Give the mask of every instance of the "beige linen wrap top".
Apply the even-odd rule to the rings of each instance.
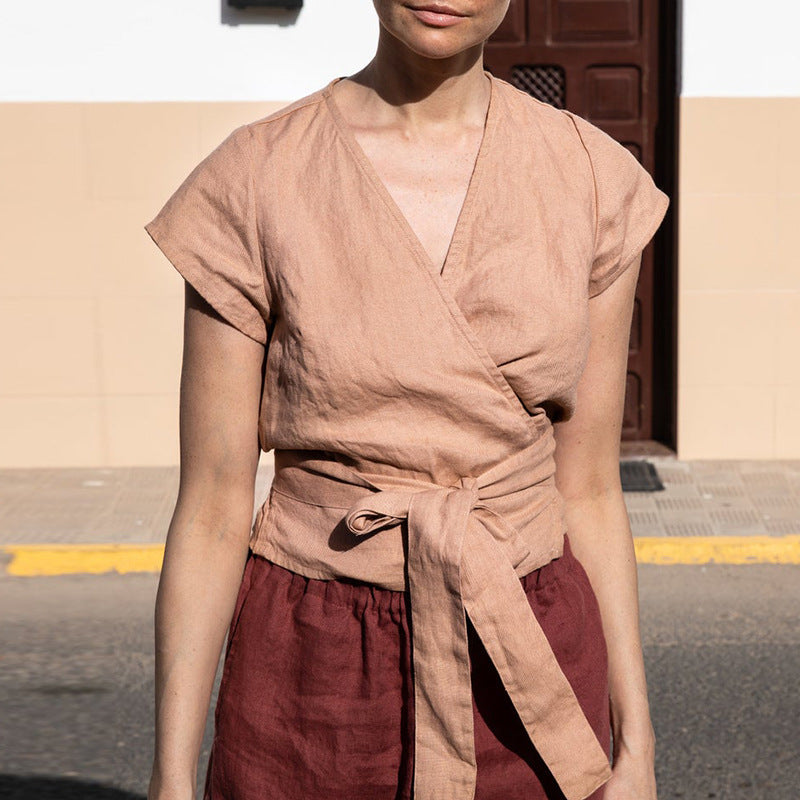
[[[174,266],[229,323],[267,348],[258,434],[262,450],[274,449],[276,477],[252,527],[251,549],[286,568],[315,579],[355,578],[388,589],[409,591],[415,692],[415,800],[472,800],[476,774],[466,622],[468,614],[534,744],[568,800],[583,799],[611,777],[610,764],[528,603],[518,578],[562,555],[565,529],[562,498],[555,487],[553,421],[570,418],[589,346],[588,303],[632,263],[662,222],[669,200],[628,149],[578,115],[546,105],[487,72],[492,86],[484,134],[444,266],[436,268],[341,115],[330,90],[341,77],[275,113],[237,128],[194,168],[145,229]]]

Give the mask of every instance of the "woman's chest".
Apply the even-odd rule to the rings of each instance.
[[[259,232],[277,319],[278,351],[274,363],[290,378],[294,371],[305,381],[327,383],[327,391],[356,384],[374,393],[423,388],[420,376],[441,380],[466,375],[471,370],[497,370],[527,406],[577,381],[587,347],[587,280],[594,244],[594,208],[584,186],[560,175],[490,162],[468,198],[441,273],[397,204],[343,153],[332,150],[326,170],[316,169],[313,181],[288,169],[272,171],[271,184],[259,199]]]
[[[482,128],[467,129],[461,136],[441,134],[424,142],[408,140],[396,132],[375,131],[355,132],[358,147],[362,150],[366,163],[365,168],[370,171],[413,235],[417,239],[432,265],[441,273],[445,265],[460,217],[465,209],[482,142]]]
[[[335,180],[319,181],[295,194],[289,180],[270,194],[259,222],[265,263],[279,312],[296,315],[311,312],[320,304],[338,304],[343,311],[364,308],[364,323],[368,322],[368,306],[390,295],[397,315],[438,289],[456,295],[466,314],[496,309],[498,328],[512,326],[529,334],[538,328],[553,328],[579,321],[587,298],[587,282],[594,241],[594,220],[591,202],[565,183],[553,190],[515,176],[511,170],[502,176],[486,175],[460,221],[458,248],[441,273],[415,240],[413,227],[399,219],[399,211],[370,182],[339,174]],[[440,243],[449,237],[445,220],[434,220],[430,225]],[[448,204],[458,205],[465,187],[453,188]],[[419,193],[412,202],[418,215],[426,209],[424,197]],[[438,207],[434,204],[426,207],[432,216]]]

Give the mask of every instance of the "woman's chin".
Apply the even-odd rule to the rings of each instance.
[[[451,28],[433,28],[417,25],[420,30],[407,31],[402,40],[407,48],[418,55],[426,58],[439,60],[455,57],[474,47],[479,44],[481,40],[475,40],[471,37],[467,37]]]

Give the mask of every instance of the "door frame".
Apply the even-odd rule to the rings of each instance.
[[[670,198],[670,205],[662,225],[656,233],[653,243],[658,263],[665,265],[661,271],[654,270],[653,305],[652,437],[675,452],[677,448],[677,406],[678,310],[679,294],[678,279],[679,155],[682,20],[683,0],[658,0],[658,65],[659,77],[658,118],[654,138],[654,180]]]

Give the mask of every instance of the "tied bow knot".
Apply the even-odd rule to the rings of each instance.
[[[440,499],[443,493],[446,495],[453,492],[466,493],[469,498],[466,510],[470,511],[475,508],[488,508],[481,502],[477,484],[477,478],[473,477],[461,478],[461,487],[435,487],[430,489],[412,490],[383,490],[366,495],[354,503],[347,512],[344,518],[346,526],[351,533],[360,537],[397,525],[408,517],[414,494],[431,494]]]
[[[345,516],[345,523],[349,531],[357,536],[365,536],[371,533],[396,525],[406,517],[410,500],[410,493],[406,491],[392,491],[386,490],[372,494],[368,494],[352,505]]]

